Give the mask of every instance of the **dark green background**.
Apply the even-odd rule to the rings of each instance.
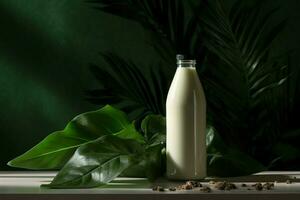
[[[88,69],[88,63],[102,63],[98,52],[113,51],[133,59],[137,64],[141,62],[150,62],[158,56],[147,43],[147,34],[138,24],[99,12],[90,5],[81,0],[0,0],[0,115],[0,170],[12,170],[5,164],[11,159],[27,150],[51,132],[59,129],[63,129],[65,124],[76,115],[82,112],[98,108],[84,99],[84,90],[95,88],[97,84]],[[300,41],[300,0],[268,1],[271,8],[275,4],[281,7],[277,17],[279,19],[284,17],[288,19],[287,27],[274,47],[278,53],[293,49],[296,51],[291,55],[292,67],[299,67],[300,55],[298,48]]]

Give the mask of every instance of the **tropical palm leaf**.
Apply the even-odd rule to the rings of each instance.
[[[203,43],[197,17],[196,16],[187,14],[189,7],[185,5],[183,0],[167,0],[163,1],[157,0],[144,1],[136,0],[89,0],[90,3],[103,12],[119,16],[126,19],[136,21],[152,34],[148,43],[160,54],[162,59],[167,63],[163,69],[151,67],[151,65],[136,66],[132,63],[126,61],[115,55],[105,55],[104,58],[111,68],[107,70],[102,67],[101,68],[91,67],[92,73],[97,74],[99,82],[106,82],[106,87],[88,92],[88,99],[97,104],[112,103],[118,104],[120,108],[138,114],[151,112],[159,114],[164,114],[166,97],[169,85],[176,68],[175,56],[178,52],[194,58],[198,58],[198,62],[202,62],[204,56],[203,49]],[[129,76],[133,80],[131,84],[117,84],[122,79]],[[148,84],[157,90],[150,91],[140,87]],[[122,73],[114,73],[113,77],[110,76],[113,71],[119,72],[117,66],[121,69]],[[142,69],[150,72],[146,75],[139,73]],[[146,81],[148,76],[152,78],[149,83],[142,83]],[[147,94],[142,95],[141,91],[153,93],[151,95]],[[111,85],[108,85],[113,79],[116,84]],[[164,67],[158,61],[157,67]],[[134,84],[135,80],[139,80],[139,83]],[[128,90],[134,90],[129,92],[124,92]],[[108,72],[109,76],[105,76]]]
[[[270,19],[276,11],[276,8],[267,12],[262,12],[262,7],[259,1],[251,6],[246,6],[241,1],[237,1],[230,10],[226,10],[223,1],[215,1],[212,3],[208,4],[206,12],[200,19],[204,30],[205,45],[209,51],[206,65],[208,65],[206,72],[201,76],[206,88],[210,118],[214,126],[227,142],[232,144],[245,151],[254,155],[260,154],[261,148],[254,144],[258,144],[263,141],[265,146],[278,134],[276,128],[272,122],[272,116],[275,107],[271,108],[270,103],[278,105],[276,101],[272,95],[272,91],[275,90],[284,83],[287,78],[287,65],[277,60],[272,59],[270,55],[273,42],[285,26],[285,20],[272,27],[268,27]]]
[[[131,20],[136,21],[142,25],[147,30],[151,31],[153,36],[149,42],[162,57],[174,66],[175,66],[175,55],[179,53],[196,59],[200,64],[203,61],[204,55],[203,41],[201,35],[201,31],[196,15],[190,15],[189,12],[193,13],[192,8],[186,4],[184,0],[88,0],[96,6],[96,8],[104,12],[122,17]],[[198,9],[198,13],[202,10]],[[198,8],[202,8],[200,5]]]
[[[131,61],[125,60],[115,54],[109,53],[107,54],[102,54],[102,56],[110,68],[103,69],[95,65],[90,65],[90,69],[102,86],[101,88],[93,90],[87,91],[87,99],[96,104],[100,105],[104,105],[108,103],[112,104],[122,109],[128,113],[130,113],[130,117],[134,119],[138,118],[150,113],[165,115],[165,101],[169,84],[162,68],[149,67],[150,71],[146,72],[141,70]]]

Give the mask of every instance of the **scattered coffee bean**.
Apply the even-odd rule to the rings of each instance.
[[[192,185],[193,187],[197,187],[197,182],[195,181],[188,181],[187,180],[186,185]]]
[[[236,189],[236,185],[232,183],[224,181],[220,182],[216,182],[214,186],[216,189],[223,190],[229,190]]]
[[[226,182],[224,181],[222,182],[217,182],[214,186],[216,189],[221,190],[225,190],[226,184]]]
[[[261,191],[263,188],[261,183],[256,183],[255,188],[256,190]]]
[[[162,187],[160,186],[156,186],[152,188],[153,191],[157,191],[162,192],[166,190]]]
[[[259,183],[256,183],[250,186],[255,187],[256,190],[260,191],[264,189],[265,190],[269,190],[273,189],[275,185],[274,184],[273,182],[267,182],[263,184],[258,182]]]
[[[169,191],[184,190],[192,190],[195,188],[199,187],[201,192],[206,192],[208,193],[212,191],[210,187],[201,185],[201,182],[193,181],[188,181],[184,184],[176,187],[169,187],[168,189]],[[213,184],[213,187],[219,190],[230,190],[235,189],[238,187],[233,183],[225,181],[220,181],[214,182],[216,181],[210,181],[209,184]],[[250,185],[253,187],[258,191],[265,190],[270,190],[274,188],[274,183],[277,183],[277,181],[273,181],[275,182],[266,182],[262,184],[263,183],[258,182],[254,184]],[[156,186],[152,188],[153,191],[157,191],[162,192],[166,190],[161,186]],[[248,185],[242,182],[241,187],[247,187]],[[289,179],[285,182],[288,184],[292,183],[290,179]],[[247,188],[247,190],[252,190],[251,188]]]
[[[204,187],[200,188],[200,191],[208,193],[211,192],[211,188],[206,186],[202,186]]]
[[[263,187],[263,189],[270,190],[274,187],[274,183],[267,182],[262,185]]]
[[[235,184],[231,183],[227,183],[225,187],[225,190],[229,190],[236,189],[237,188]]]
[[[187,180],[186,185],[191,185],[194,187],[192,188],[198,187],[202,187],[202,186],[201,182],[193,181],[188,181]]]
[[[183,186],[182,184],[182,189],[186,190],[190,190],[193,189],[193,185],[189,184],[184,184]]]

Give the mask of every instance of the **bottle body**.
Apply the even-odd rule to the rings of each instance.
[[[206,177],[206,104],[204,92],[195,68],[192,65],[188,67],[178,67],[168,93],[166,108],[167,134],[166,154],[167,156],[167,177],[170,179],[186,180],[199,179]]]

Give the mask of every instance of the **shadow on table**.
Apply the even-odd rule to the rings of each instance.
[[[102,187],[105,188],[124,188],[128,189],[133,188],[131,189],[144,188],[150,188],[152,185],[153,184],[146,179],[139,178],[137,179],[131,178],[133,179],[118,179],[113,181],[109,183],[105,186]]]

